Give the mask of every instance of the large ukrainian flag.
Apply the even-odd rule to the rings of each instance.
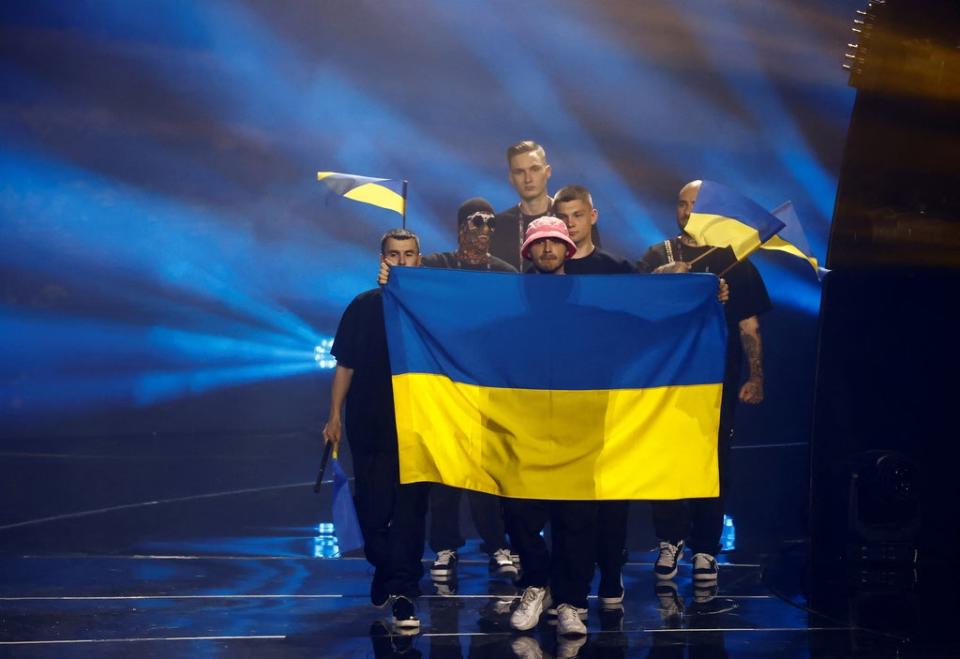
[[[546,499],[673,499],[718,496],[717,439],[726,332],[715,276],[702,274],[673,275],[545,276],[394,267],[383,297],[393,381],[402,482],[430,481],[510,497]]]

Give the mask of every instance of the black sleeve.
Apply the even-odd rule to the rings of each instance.
[[[651,246],[637,264],[637,271],[645,273],[649,273],[660,266],[666,264],[666,259],[662,244]]]
[[[363,344],[364,321],[363,316],[364,301],[359,297],[353,300],[348,306],[341,317],[330,353],[336,358],[338,365],[348,368],[355,368],[361,361],[361,351]]]
[[[433,268],[445,268],[450,267],[446,264],[443,252],[436,252],[431,254],[423,255],[421,263],[422,267]]]
[[[771,309],[772,306],[764,283],[759,273],[753,264],[748,260],[744,260],[724,275],[730,288],[730,299],[727,305],[727,314],[730,319],[738,322],[747,318],[759,315]]]

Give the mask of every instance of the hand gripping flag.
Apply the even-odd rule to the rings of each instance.
[[[762,249],[782,251],[805,260],[812,266],[818,278],[822,280],[823,275],[828,271],[819,267],[817,259],[813,256],[810,247],[791,201],[786,201],[771,212],[776,217],[784,222],[785,226],[780,232],[761,245]]]
[[[545,499],[675,499],[718,496],[717,441],[726,334],[722,307],[716,299],[717,279],[710,274],[656,275],[614,275],[595,277],[497,274],[413,268],[394,268],[383,295],[397,423],[401,483],[428,481],[510,497]]]
[[[406,188],[406,182],[402,180],[375,178],[335,172],[326,172],[322,171],[317,173],[318,180],[324,183],[335,193],[350,199],[384,208],[396,212],[405,218]]]
[[[699,244],[721,247],[731,247],[738,261],[746,257],[783,228],[785,224],[753,201],[718,183],[703,180],[697,198],[684,231],[695,238]]]

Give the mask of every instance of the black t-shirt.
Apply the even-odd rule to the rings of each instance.
[[[531,215],[522,214],[518,204],[495,215],[496,227],[490,242],[490,253],[514,267],[518,272],[522,267],[522,260],[520,254],[520,249],[527,226],[535,219],[551,213],[552,209],[552,203],[543,214]]]
[[[391,374],[384,321],[381,290],[377,288],[360,294],[348,306],[341,318],[331,351],[340,366],[353,369],[353,375],[346,399],[346,428],[352,451],[377,452],[396,452],[397,444]]]
[[[739,335],[739,321],[759,315],[771,309],[771,302],[760,274],[748,259],[744,259],[722,275],[730,288],[730,297],[724,308],[728,331],[725,384],[731,387],[739,386],[742,352],[742,346]],[[678,238],[672,238],[668,245],[663,242],[650,247],[637,266],[640,270],[650,272],[657,267],[675,261],[691,261],[711,250],[708,246],[692,247],[681,243]],[[698,261],[692,267],[693,272],[711,272],[718,275],[732,264],[736,263],[736,257],[730,247],[715,250]]]
[[[577,259],[567,259],[564,263],[564,272],[569,275],[592,274],[626,274],[638,272],[636,268],[629,260],[614,255],[596,247],[588,256]]]
[[[456,252],[438,252],[422,256],[422,267],[471,270],[498,272],[509,272],[516,273],[517,269],[505,261],[495,256],[491,255],[488,263],[476,265],[461,261],[458,257]]]

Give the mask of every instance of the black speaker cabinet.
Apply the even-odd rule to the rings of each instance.
[[[913,268],[836,270],[825,278],[821,306],[811,459],[811,556],[814,566],[835,567],[844,564],[898,564],[945,560],[954,550],[960,518],[957,507],[960,478],[960,336],[956,308],[960,300],[960,271]]]

